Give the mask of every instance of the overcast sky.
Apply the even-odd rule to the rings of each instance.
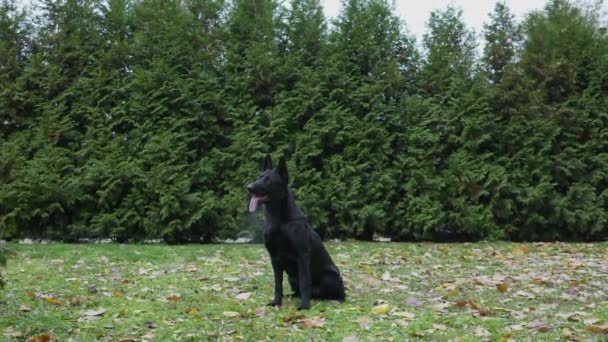
[[[481,32],[484,22],[488,20],[488,15],[493,9],[496,0],[394,0],[395,4],[395,11],[401,19],[405,21],[407,27],[411,32],[415,34],[419,43],[426,28],[426,23],[432,10],[439,9],[443,9],[451,4],[463,9],[463,16],[466,23],[470,28],[474,29],[477,34]],[[507,5],[516,16],[517,21],[523,20],[524,15],[534,10],[542,9],[547,0],[506,0]],[[336,17],[340,11],[342,0],[321,0],[324,7],[326,16],[330,17]],[[37,0],[16,0],[17,3],[24,4],[35,3]],[[608,1],[604,1],[603,13],[608,13]],[[585,2],[593,0],[573,0]]]
[[[395,0],[396,12],[402,20],[404,20],[408,29],[415,34],[419,42],[426,29],[426,23],[432,10],[439,9],[443,9],[451,4],[463,9],[463,16],[464,20],[469,27],[474,29],[476,33],[480,33],[483,27],[483,23],[487,21],[488,15],[494,8],[495,0]],[[517,20],[520,20],[530,11],[543,8],[547,0],[506,0],[507,5],[516,16]],[[321,0],[324,6],[325,14],[329,17],[336,17],[340,11],[342,0]]]

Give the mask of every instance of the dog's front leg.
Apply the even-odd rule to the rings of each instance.
[[[297,310],[304,310],[310,308],[310,304],[311,290],[312,282],[310,272],[310,254],[307,252],[299,255],[298,258],[298,268],[299,288],[301,303]]]
[[[271,261],[274,274],[274,278],[275,282],[274,286],[275,290],[274,295],[274,300],[267,305],[272,306],[282,306],[283,286],[283,269],[280,262],[278,256],[271,256]]]

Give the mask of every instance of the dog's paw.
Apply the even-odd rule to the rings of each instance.
[[[272,301],[268,303],[267,302],[267,306],[276,307],[281,307],[282,305],[282,303],[280,302]]]
[[[300,304],[297,309],[300,310],[306,310],[310,309],[310,304]]]

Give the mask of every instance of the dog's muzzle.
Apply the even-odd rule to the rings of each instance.
[[[249,205],[249,210],[250,212],[254,212],[256,211],[259,204],[262,203],[266,202],[269,198],[268,196],[261,195],[257,193],[256,194],[254,183],[247,185],[246,188],[248,191],[252,196]]]

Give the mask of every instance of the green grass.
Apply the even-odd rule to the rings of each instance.
[[[487,340],[535,340],[600,339],[608,337],[588,330],[590,326],[601,326],[608,321],[608,244],[517,244],[505,243],[449,244],[371,243],[349,242],[327,244],[334,260],[343,272],[347,286],[347,302],[342,304],[315,300],[310,311],[296,312],[298,299],[285,298],[282,309],[264,308],[273,295],[272,274],[269,259],[263,245],[199,245],[177,246],[151,245],[13,245],[17,254],[3,271],[9,282],[0,296],[0,340],[17,340],[47,334],[63,341],[118,340],[122,339],[166,341],[235,340],[255,341],[260,340],[295,341],[301,340],[342,341],[344,337],[355,336],[361,341],[392,340],[474,341]],[[389,314],[376,314],[371,308],[383,304],[389,304]],[[105,309],[104,315],[89,317],[86,311]]]

